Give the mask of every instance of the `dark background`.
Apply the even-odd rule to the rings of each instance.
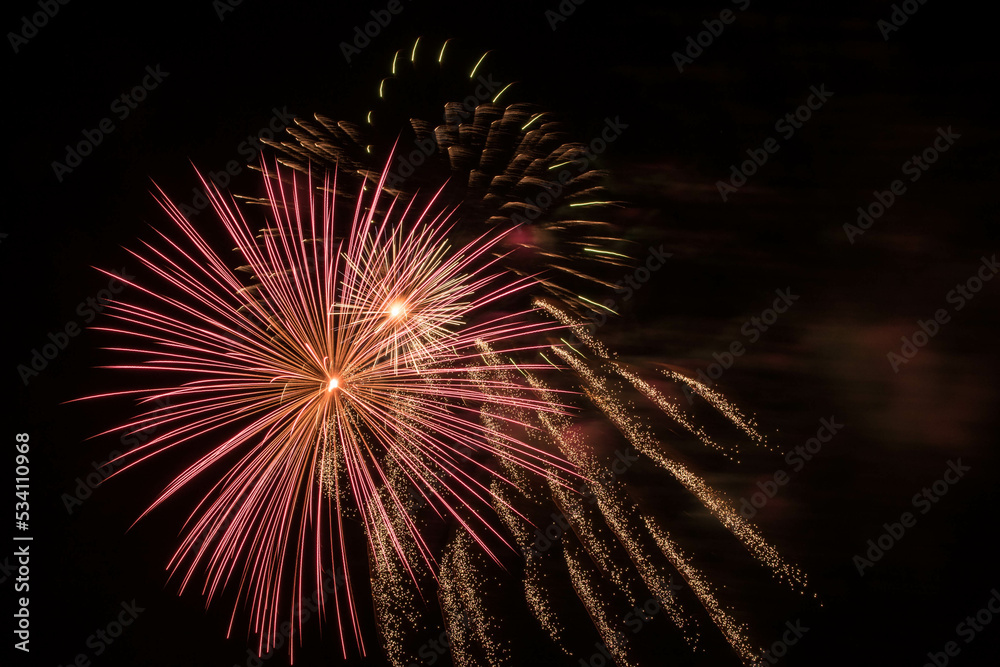
[[[946,302],[944,295],[998,249],[995,25],[988,14],[931,0],[885,42],[876,22],[893,12],[889,2],[812,4],[793,8],[755,1],[681,74],[670,56],[729,4],[723,2],[643,5],[587,0],[553,30],[543,12],[558,3],[404,4],[404,9],[349,65],[337,46],[386,5],[244,1],[222,17],[208,0],[200,3],[68,4],[7,61],[8,212],[0,229],[6,303],[6,433],[29,432],[32,445],[32,651],[30,665],[70,664],[90,636],[133,597],[146,611],[93,665],[243,665],[250,642],[239,629],[226,639],[229,599],[207,610],[196,589],[179,598],[163,572],[185,512],[176,504],[127,530],[164,482],[154,470],[113,480],[69,514],[60,497],[120,445],[116,435],[86,440],[128,416],[128,405],[64,403],[114,386],[98,366],[96,332],[82,332],[26,387],[15,369],[70,320],[82,323],[76,306],[109,282],[92,268],[136,267],[124,249],[165,219],[148,194],[151,178],[185,202],[195,182],[188,160],[211,172],[223,169],[247,135],[266,125],[275,107],[361,121],[396,48],[408,48],[419,34],[431,44],[452,36],[471,52],[493,49],[498,72],[521,82],[517,96],[559,110],[582,141],[597,135],[608,116],[629,126],[600,159],[621,198],[632,203],[619,218],[637,244],[663,244],[674,256],[601,332],[629,360],[667,363],[695,372],[740,336],[741,323],[770,305],[775,289],[789,287],[801,299],[720,378],[720,389],[756,416],[776,452],[747,456],[742,466],[719,467],[712,479],[736,500],[784,465],[781,455],[814,434],[821,418],[833,415],[847,426],[758,514],[757,523],[785,554],[804,568],[823,606],[759,600],[762,620],[752,637],[768,646],[787,620],[802,618],[811,631],[780,662],[792,665],[919,665],[953,639],[963,647],[952,665],[989,665],[1000,655],[1000,619],[966,645],[954,634],[957,623],[982,608],[1000,579],[996,566],[996,407],[998,283],[990,281],[914,359],[894,374],[885,356]],[[912,505],[910,499],[958,458],[973,469],[879,562],[860,578],[851,559]],[[949,125],[962,137],[852,246],[841,227],[901,174],[901,164]],[[774,133],[774,123],[822,84],[835,95],[725,204],[714,184]],[[108,115],[110,102],[159,64],[170,75],[71,173],[58,182],[50,164]],[[319,639],[315,624],[298,664],[339,664],[335,636]],[[37,5],[18,0],[5,8],[4,31],[16,30]],[[235,183],[253,182],[246,169]]]

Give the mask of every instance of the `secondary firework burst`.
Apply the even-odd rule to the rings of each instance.
[[[305,585],[322,592],[323,569],[335,567],[350,578],[343,520],[351,512],[361,513],[374,560],[403,562],[414,581],[419,567],[435,570],[437,557],[406,510],[408,500],[396,491],[408,484],[442,515],[454,517],[478,546],[490,551],[483,533],[496,533],[484,515],[496,498],[488,480],[510,484],[502,472],[482,460],[496,458],[543,477],[559,481],[574,473],[561,458],[508,434],[509,422],[486,427],[478,418],[483,403],[546,413],[563,411],[518,380],[473,380],[474,374],[504,370],[510,363],[486,361],[479,349],[485,342],[517,355],[555,326],[527,312],[505,312],[500,305],[532,282],[506,273],[492,254],[505,232],[492,230],[457,248],[448,242],[454,213],[431,202],[420,210],[386,194],[381,184],[360,193],[351,215],[337,218],[336,173],[298,175],[264,167],[269,222],[257,233],[236,203],[205,183],[214,210],[246,264],[249,279],[241,279],[161,191],[159,200],[181,234],[161,233],[159,242],[133,254],[163,285],[131,283],[147,302],[117,302],[109,308],[121,325],[102,329],[134,340],[133,346],[110,348],[139,359],[112,367],[140,373],[148,388],[126,392],[145,404],[169,401],[169,409],[153,408],[123,429],[154,425],[162,434],[127,455],[128,468],[171,449],[200,446],[197,460],[168,484],[144,515],[197,480],[209,479],[211,488],[187,520],[187,530],[169,568],[182,577],[182,591],[203,571],[208,602],[230,585],[247,601],[262,652],[271,646],[283,615],[297,608]],[[356,600],[350,586],[333,593],[343,644],[359,638]]]
[[[522,276],[534,275],[535,289],[548,292],[577,313],[586,313],[591,306],[581,292],[596,286],[615,288],[606,278],[608,269],[628,265],[628,244],[605,217],[620,203],[609,199],[603,184],[606,176],[585,143],[569,140],[566,127],[557,115],[534,104],[514,101],[519,84],[493,78],[498,66],[493,53],[477,53],[466,63],[460,44],[449,40],[440,45],[418,39],[410,48],[395,52],[383,78],[374,83],[371,108],[355,122],[316,113],[310,118],[296,117],[282,140],[266,141],[282,164],[304,173],[318,165],[337,167],[346,175],[344,196],[353,196],[360,181],[373,184],[383,178],[391,192],[409,200],[417,191],[435,190],[446,181],[444,195],[459,203],[474,222],[459,232],[478,234],[481,228],[517,229],[504,236],[504,266]]]

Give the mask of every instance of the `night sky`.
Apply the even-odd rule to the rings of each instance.
[[[716,386],[756,419],[774,451],[750,450],[739,466],[704,452],[690,461],[735,502],[750,497],[782,470],[789,476],[754,517],[765,536],[809,575],[811,598],[793,595],[744,564],[727,573],[725,551],[741,547],[708,534],[691,550],[715,565],[715,580],[733,589],[757,645],[768,647],[796,620],[810,628],[778,665],[922,665],[954,641],[956,667],[994,664],[1000,654],[1000,616],[973,633],[960,623],[982,610],[1000,585],[996,539],[999,279],[996,187],[1000,175],[995,34],[988,17],[941,2],[911,3],[912,17],[888,2],[783,7],[754,0],[631,5],[598,0],[557,2],[401,3],[401,11],[348,61],[341,47],[386,4],[225,2],[122,4],[70,2],[38,28],[24,26],[40,5],[19,0],[7,6],[8,212],[0,228],[6,304],[4,433],[30,433],[30,656],[12,651],[17,665],[134,665],[247,665],[251,640],[240,626],[226,639],[232,597],[208,608],[195,588],[180,597],[164,571],[194,495],[180,497],[129,529],[186,458],[168,457],[91,489],[77,486],[126,444],[115,434],[91,438],[133,415],[128,400],[66,404],[67,400],[120,387],[99,348],[109,341],[85,327],[109,325],[94,303],[110,281],[93,267],[136,274],[139,264],[125,252],[168,221],[149,194],[153,181],[181,202],[192,202],[193,164],[216,173],[236,160],[235,189],[255,186],[247,138],[284,113],[362,120],[396,50],[453,37],[459,53],[491,53],[498,80],[519,82],[510,95],[559,112],[576,139],[586,142],[614,120],[622,132],[596,160],[621,206],[613,216],[640,259],[659,246],[672,255],[600,330],[600,337],[632,364],[704,374],[737,340],[742,348]],[[343,663],[335,635],[312,620],[296,665],[384,665],[370,609],[362,619],[372,656]],[[733,655],[671,653],[648,634],[649,664],[739,665]],[[915,519],[891,548],[860,575],[856,559],[906,511]],[[844,425],[810,460],[784,456],[817,434],[825,419]],[[675,495],[659,488],[656,475],[637,467],[632,484],[670,513]],[[12,624],[15,541],[0,554],[7,624]],[[111,644],[89,638],[134,602],[137,616]],[[65,346],[36,373],[21,371],[51,339]],[[753,324],[780,296],[794,295],[786,312],[764,328]],[[101,141],[77,163],[66,151],[89,135]],[[939,498],[918,498],[960,460]],[[131,106],[114,100],[145,81],[145,98]],[[878,212],[893,200],[861,230],[858,208]],[[288,664],[282,651],[263,664]],[[745,182],[731,176],[747,162]]]

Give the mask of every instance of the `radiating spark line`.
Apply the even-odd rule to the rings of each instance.
[[[692,558],[684,553],[670,537],[668,533],[647,517],[643,517],[645,524],[653,536],[661,550],[684,578],[685,582],[697,596],[713,621],[746,664],[750,664],[761,654],[761,650],[753,647],[746,635],[746,629],[744,625],[737,623],[721,605],[714,594],[713,588],[698,569],[691,564]]]
[[[544,113],[535,113],[529,120],[525,125],[521,127],[521,130],[524,131],[536,121],[542,117]]]
[[[753,420],[748,419],[719,392],[696,380],[676,372],[664,369],[662,373],[669,378],[686,384],[696,393],[707,401],[720,412],[725,415],[756,442],[764,442],[765,438],[757,431],[756,424]]]
[[[619,253],[607,250],[590,247],[585,247],[582,249],[586,252],[589,252],[597,254],[602,254],[620,257],[626,259],[630,259],[629,256]]]
[[[577,295],[579,299],[596,307],[601,308],[612,314],[617,315],[615,311],[608,307],[597,303],[581,295]]]
[[[512,86],[516,82],[512,82],[504,86],[492,100],[493,103],[497,103],[500,98],[506,90]]]
[[[470,80],[475,78],[475,75],[478,68],[483,61],[490,52],[489,50],[482,55],[473,68],[470,74]]]

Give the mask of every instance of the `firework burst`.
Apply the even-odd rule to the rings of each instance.
[[[235,203],[213,189],[210,202],[248,266],[252,283],[246,286],[166,197],[160,201],[183,235],[179,242],[161,233],[167,251],[149,245],[135,256],[167,285],[163,292],[135,284],[156,306],[116,303],[112,315],[125,326],[105,329],[138,340],[136,347],[111,349],[141,356],[140,363],[114,367],[142,372],[155,386],[134,392],[145,403],[168,399],[171,409],[155,408],[124,428],[153,423],[165,432],[130,455],[130,466],[169,449],[210,439],[209,450],[165,488],[147,513],[200,476],[223,471],[189,519],[187,532],[169,567],[183,573],[182,591],[202,567],[209,602],[228,585],[237,585],[247,602],[264,651],[276,634],[286,585],[299,596],[308,579],[320,587],[323,568],[333,556],[349,577],[343,522],[349,502],[361,513],[375,561],[399,560],[416,581],[415,560],[436,569],[436,557],[406,510],[406,499],[395,491],[402,484],[413,485],[440,513],[454,517],[477,545],[490,551],[480,532],[495,530],[479,514],[496,497],[478,471],[509,484],[501,473],[478,460],[484,453],[545,477],[570,474],[570,468],[556,456],[479,422],[479,404],[487,403],[543,412],[562,411],[516,380],[472,380],[471,374],[504,370],[509,363],[485,361],[478,349],[485,342],[514,354],[533,348],[523,343],[555,327],[523,311],[482,318],[478,315],[523,289],[531,280],[507,276],[491,254],[504,233],[492,231],[457,249],[449,246],[450,212],[431,205],[418,211],[395,200],[379,205],[386,194],[380,186],[358,198],[352,217],[336,225],[335,175],[327,175],[318,193],[312,176],[285,178],[278,167],[264,178],[272,220],[257,236]],[[344,626],[357,630],[355,601],[350,588],[334,595],[344,643],[350,638]]]
[[[365,530],[374,607],[386,653],[394,665],[412,664],[428,627],[444,624],[455,664],[509,664],[516,650],[509,619],[495,609],[504,562],[496,547],[505,544],[523,555],[522,598],[536,629],[566,656],[581,656],[568,620],[582,607],[607,650],[622,664],[641,663],[620,612],[653,597],[672,623],[678,640],[700,651],[708,623],[746,665],[758,656],[746,624],[722,593],[684,533],[636,500],[626,477],[608,475],[608,447],[596,442],[617,432],[640,460],[699,503],[740,547],[798,592],[806,580],[681,454],[681,431],[733,461],[740,450],[712,435],[675,399],[679,388],[720,413],[754,446],[765,442],[756,425],[721,394],[671,369],[658,376],[618,360],[582,318],[598,304],[583,294],[608,282],[593,269],[628,265],[621,240],[600,214],[610,205],[589,162],[540,207],[559,170],[586,152],[582,144],[568,142],[548,113],[524,104],[498,105],[500,96],[478,103],[443,101],[445,124],[409,116],[405,128],[386,118],[409,110],[386,100],[404,74],[398,53],[379,89],[380,105],[359,125],[318,115],[289,129],[292,140],[272,143],[283,168],[262,163],[266,196],[243,198],[266,207],[268,223],[256,234],[239,206],[203,181],[214,209],[246,264],[242,280],[161,191],[160,202],[182,234],[136,256],[167,285],[165,292],[139,288],[155,305],[116,304],[112,312],[124,325],[110,330],[138,339],[139,345],[117,350],[143,357],[139,364],[119,366],[164,382],[135,393],[144,404],[170,399],[124,427],[128,430],[156,424],[163,434],[129,455],[130,465],[179,446],[208,446],[157,498],[150,511],[198,478],[214,482],[193,513],[170,568],[183,577],[182,590],[202,573],[209,603],[230,585],[247,601],[261,652],[272,646],[284,606],[293,613],[307,583],[322,596],[325,568],[347,572],[352,547],[344,522],[357,518]],[[341,646],[361,642],[358,601],[350,586],[332,592]],[[401,181],[394,150],[400,143],[428,146],[427,169]],[[536,537],[558,514],[559,546],[538,549]],[[448,528],[435,544],[426,536],[428,512]],[[661,422],[638,416],[638,402],[659,412],[672,434],[664,436]],[[601,422],[598,439],[573,416],[577,409]],[[416,68],[419,43],[407,52]]]

